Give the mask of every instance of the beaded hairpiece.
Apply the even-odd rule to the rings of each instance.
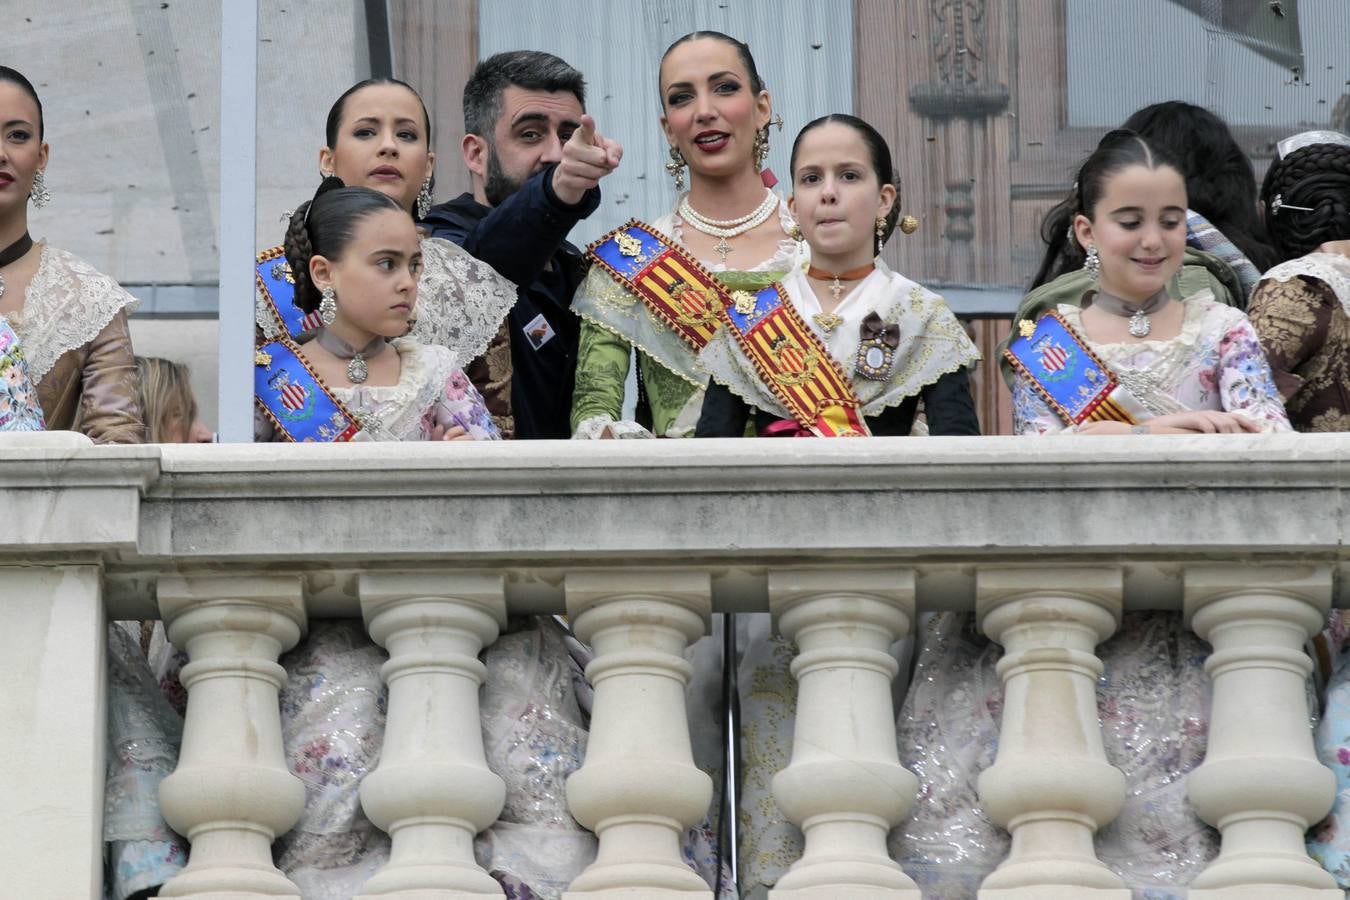
[[[1350,136],[1335,131],[1325,130],[1313,130],[1297,134],[1278,142],[1277,147],[1278,158],[1283,159],[1292,153],[1305,147],[1321,144],[1337,144],[1350,147]]]

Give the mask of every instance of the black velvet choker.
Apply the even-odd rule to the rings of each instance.
[[[24,256],[33,247],[33,241],[26,230],[24,235],[17,241],[0,251],[0,268],[7,266]],[[4,295],[5,287],[4,276],[0,276],[0,297]]]

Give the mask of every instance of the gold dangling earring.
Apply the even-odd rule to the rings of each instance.
[[[683,193],[686,189],[685,170],[687,163],[677,145],[672,144],[669,148],[670,161],[665,164],[665,169],[674,179],[677,192]]]
[[[799,243],[804,242],[804,236],[799,225],[794,223],[788,230],[788,234],[790,238]]]
[[[902,233],[909,236],[919,229],[919,220],[912,215],[903,215],[897,224]],[[902,208],[902,191],[900,182],[897,178],[895,187],[896,186],[897,195],[895,201],[896,207]]]
[[[876,256],[880,256],[883,248],[886,222],[885,218],[879,216],[875,221],[876,249]]]

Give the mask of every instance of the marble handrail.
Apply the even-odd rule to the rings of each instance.
[[[789,817],[807,830],[806,851],[775,897],[917,897],[909,878],[882,855],[884,831],[910,809],[918,786],[884,746],[891,670],[877,653],[928,610],[976,611],[984,633],[1004,647],[1004,743],[980,784],[981,803],[1013,836],[1011,855],[981,889],[986,900],[1124,895],[1122,885],[1095,858],[1091,835],[1119,810],[1122,778],[1104,759],[1092,709],[1095,649],[1128,609],[1175,609],[1213,646],[1214,712],[1209,754],[1189,783],[1196,810],[1222,832],[1223,852],[1195,882],[1193,896],[1320,898],[1340,895],[1302,851],[1301,830],[1331,805],[1332,778],[1314,757],[1299,694],[1309,663],[1300,646],[1333,606],[1350,606],[1343,482],[1350,480],[1350,435],[542,443],[430,445],[93,447],[76,435],[0,436],[0,605],[8,627],[0,630],[0,750],[13,772],[0,781],[8,889],[26,897],[95,897],[99,878],[102,754],[101,627],[108,618],[164,618],[192,657],[189,711],[179,772],[166,782],[165,813],[195,839],[192,863],[165,896],[295,897],[294,887],[270,865],[266,844],[297,815],[295,785],[276,764],[275,658],[314,618],[361,617],[391,652],[388,757],[362,788],[371,818],[394,834],[395,857],[367,892],[449,898],[492,895],[496,888],[473,863],[466,840],[501,807],[476,734],[476,650],[494,639],[506,613],[566,613],[595,644],[592,754],[568,792],[575,816],[600,834],[600,855],[569,892],[574,898],[706,896],[672,856],[672,839],[706,800],[707,778],[689,763],[680,651],[718,611],[773,612],[782,631],[800,644],[796,750],[774,787]],[[455,771],[465,791],[436,793],[434,773]],[[821,790],[813,772],[852,785],[854,790]],[[622,713],[643,702],[642,728]]]

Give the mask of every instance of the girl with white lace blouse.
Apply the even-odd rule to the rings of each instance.
[[[296,303],[303,311],[318,313],[321,323],[310,340],[298,346],[286,340],[265,344],[254,361],[273,375],[259,378],[257,432],[260,440],[320,440],[306,427],[299,414],[312,408],[296,391],[326,392],[344,416],[349,415],[359,427],[353,439],[404,440],[500,439],[482,399],[445,347],[405,337],[416,311],[423,252],[412,218],[392,198],[367,188],[344,186],[338,177],[326,178],[312,202],[303,204],[292,216],[284,247],[295,283]],[[299,364],[286,368],[276,357],[289,357]]]

